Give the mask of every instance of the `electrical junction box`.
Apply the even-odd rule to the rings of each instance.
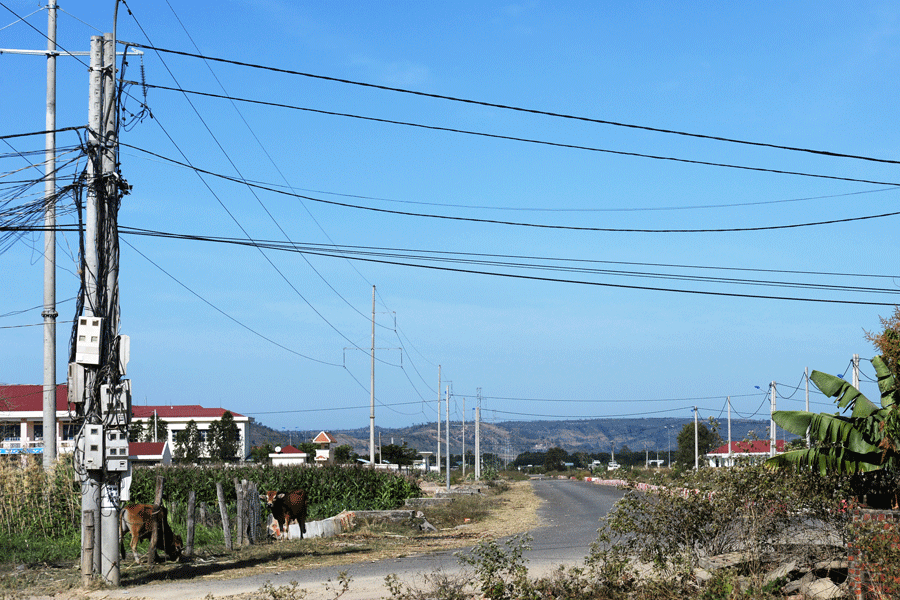
[[[92,470],[100,470],[103,468],[104,454],[104,438],[102,425],[98,424],[86,424],[83,429],[82,434],[81,441],[83,449],[83,465],[85,469]]]
[[[75,362],[82,364],[98,365],[100,361],[100,343],[102,323],[102,318],[83,316],[78,318],[77,322],[76,343],[76,351]]]
[[[129,443],[127,437],[127,432],[116,429],[107,429],[105,443],[106,465],[106,470],[110,471],[123,472],[128,471],[129,463]]]
[[[84,367],[77,363],[69,363],[68,367],[67,388],[67,399],[69,403],[79,404],[84,402]]]
[[[108,427],[114,427],[123,428],[130,422],[131,408],[131,384],[130,380],[124,380],[115,386],[104,384],[100,386],[100,407],[104,424]]]

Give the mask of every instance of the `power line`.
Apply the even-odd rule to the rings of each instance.
[[[381,123],[399,125],[446,132],[455,133],[562,148],[642,158],[741,170],[833,180],[893,186],[900,186],[900,183],[803,172],[697,160],[616,150],[511,136],[466,130],[402,121],[329,111],[266,101],[242,98],[166,86],[126,81],[127,84],[142,85],[149,88],[180,92],[184,94],[189,94],[289,109],[332,116],[338,116]]]
[[[279,194],[342,207],[396,215],[512,226],[559,230],[618,233],[723,233],[769,231],[827,225],[874,219],[900,215],[900,211],[866,216],[795,224],[739,228],[699,229],[645,229],[611,228],[557,225],[508,221],[457,216],[407,212],[339,202],[298,194],[237,179],[233,177],[199,168],[139,147],[120,142],[120,144],[201,173]]]
[[[305,252],[338,258],[459,273],[473,274],[556,283],[567,283],[592,286],[730,297],[859,305],[884,306],[894,306],[896,302],[883,302],[852,300],[809,298],[725,292],[644,286],[548,277],[541,276],[419,264],[366,256],[349,256],[346,251],[338,253],[318,249],[298,250],[291,247],[253,240],[186,236],[128,228],[123,226],[119,228],[121,233],[189,240],[252,246],[258,249],[266,248],[291,252]],[[806,287],[812,289],[838,291],[877,292],[893,294],[900,293],[896,290],[873,288],[844,287],[822,284],[781,284],[747,280],[733,280],[733,282],[748,285],[763,285],[787,287]],[[519,268],[542,268],[546,270],[552,267],[536,265],[520,265]],[[42,228],[8,228],[0,227],[0,229],[35,231]],[[695,277],[695,281],[711,281],[707,278]],[[605,273],[629,276],[638,276],[625,273]],[[671,278],[687,280],[688,276],[671,277]],[[502,267],[509,265],[497,264],[491,266]],[[666,276],[657,274],[653,277],[661,278]],[[485,264],[483,260],[475,264]],[[727,283],[726,279],[719,283]]]
[[[759,142],[646,126],[540,110],[438,94],[362,82],[245,62],[144,45],[135,43],[120,41],[119,44],[218,62],[339,83],[462,103],[546,116],[592,123],[716,141],[806,153],[830,157],[854,159],[889,164],[900,164],[900,161],[874,157]]]
[[[85,126],[70,126],[72,127],[58,128],[58,129],[24,133],[10,134],[0,136],[2,140],[24,137],[43,135],[50,133],[57,133],[69,131],[76,131],[88,128]]]

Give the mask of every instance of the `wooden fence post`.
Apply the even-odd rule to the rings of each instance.
[[[159,535],[162,528],[161,524],[162,500],[165,477],[157,475],[154,502],[152,508],[151,521],[152,529],[150,543],[148,550],[148,564],[153,565],[157,559],[157,550],[159,539]]]
[[[249,524],[248,528],[249,540],[251,544],[256,544],[259,540],[260,508],[259,494],[255,482],[249,482],[247,494],[248,504],[248,515],[247,519]]]
[[[236,495],[236,525],[235,542],[236,546],[241,547],[245,536],[244,525],[243,512],[242,508],[244,503],[243,490],[239,480],[235,477],[233,481]]]
[[[219,507],[222,520],[222,525],[226,550],[231,551],[232,549],[232,543],[230,529],[230,523],[226,507],[223,486],[221,482],[217,482],[216,487]]]
[[[88,510],[82,512],[84,538],[82,541],[82,560],[81,565],[82,585],[86,586],[91,583],[93,576],[93,558],[94,536],[94,526],[93,511]]]
[[[186,539],[183,554],[184,558],[190,558],[193,553],[193,549],[195,529],[195,508],[196,494],[195,490],[190,490],[189,492],[187,504],[186,527]]]

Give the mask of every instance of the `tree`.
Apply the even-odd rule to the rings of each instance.
[[[694,423],[689,423],[684,425],[677,438],[678,447],[674,459],[682,468],[693,468],[695,461],[695,428]],[[713,431],[703,423],[699,423],[697,427],[698,452],[701,459],[699,464],[703,463],[702,457],[722,441],[717,433]]]
[[[412,464],[418,453],[417,449],[407,447],[407,443],[404,441],[402,445],[388,444],[381,447],[381,459],[390,463],[403,466]]]
[[[546,471],[562,471],[566,469],[564,464],[568,458],[568,453],[563,449],[559,447],[554,447],[547,450],[544,463],[544,467]]]
[[[881,394],[881,409],[847,382],[838,377],[817,371],[812,372],[810,379],[826,396],[835,398],[838,408],[845,412],[850,411],[849,415],[814,413],[803,411],[777,411],[772,415],[776,423],[791,433],[804,436],[808,433],[818,443],[812,448],[795,450],[770,458],[766,464],[777,467],[810,467],[822,473],[859,473],[880,470],[897,471],[900,466],[900,393],[895,376],[888,367],[883,357],[878,356],[870,360],[875,369]]]
[[[254,462],[259,463],[269,463],[271,460],[268,455],[274,453],[274,447],[270,442],[266,442],[265,444],[251,448],[250,455]]]
[[[355,456],[358,456],[353,451],[352,446],[345,444],[335,447],[334,454],[335,462],[341,464],[355,462]]]
[[[237,455],[241,447],[240,430],[234,420],[233,414],[226,410],[220,419],[211,423],[209,427],[207,441],[207,448],[210,458],[214,460],[227,461],[236,458],[244,458]]]
[[[893,315],[887,318],[880,317],[881,324],[884,329],[881,334],[875,334],[871,332],[865,332],[866,338],[871,341],[879,352],[888,370],[896,376],[900,376],[900,306],[896,306]],[[895,380],[895,383],[900,383],[900,381]]]
[[[196,422],[192,419],[187,424],[185,429],[175,432],[174,437],[175,449],[174,456],[175,462],[194,463],[198,462],[202,454],[203,444]]]
[[[157,417],[150,417],[146,420],[133,421],[129,426],[129,442],[150,442],[157,441],[161,442],[168,439],[168,431],[169,427],[166,421]],[[154,422],[156,437],[154,441]]]

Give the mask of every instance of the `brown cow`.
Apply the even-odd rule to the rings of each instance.
[[[288,530],[291,520],[297,520],[301,533],[301,539],[306,533],[305,523],[307,512],[307,494],[303,489],[289,492],[267,491],[265,495],[260,495],[261,499],[266,501],[267,507],[271,512],[277,522],[280,534],[275,537],[282,539],[288,539]]]
[[[123,507],[120,521],[121,525],[120,546],[122,559],[125,557],[124,534],[129,531],[132,535],[130,544],[136,563],[141,561],[136,549],[139,540],[150,539],[152,535],[152,526],[154,514],[152,504],[134,504]],[[165,507],[159,507],[160,515],[161,530],[158,538],[169,561],[178,561],[183,548],[183,544],[181,536],[174,534],[167,521],[167,511]]]

